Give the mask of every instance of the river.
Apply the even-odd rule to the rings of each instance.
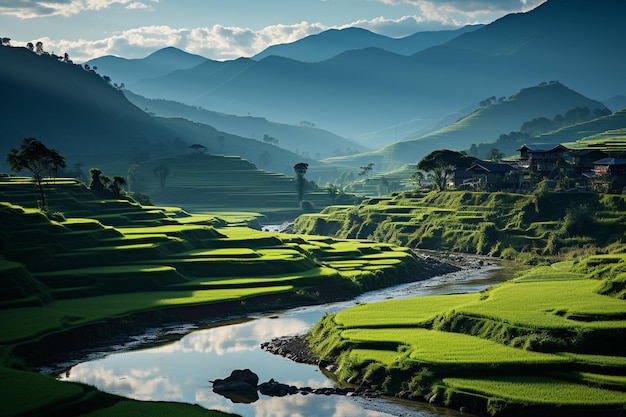
[[[470,269],[425,280],[364,294],[351,301],[299,308],[249,317],[235,318],[229,322],[182,324],[147,331],[119,344],[111,344],[90,352],[77,352],[70,362],[40,369],[47,374],[59,369],[67,369],[57,377],[65,381],[78,381],[92,385],[103,391],[141,400],[186,402],[247,417],[358,417],[418,416],[423,417],[458,416],[458,412],[432,406],[382,398],[370,399],[352,397],[298,394],[284,397],[260,396],[259,400],[249,404],[236,403],[213,392],[211,380],[228,377],[233,369],[250,369],[259,376],[259,382],[273,380],[300,387],[331,387],[335,384],[315,366],[296,363],[261,349],[259,345],[274,338],[305,333],[326,313],[333,313],[360,303],[369,303],[388,299],[440,294],[475,292],[510,278],[512,270],[488,266],[480,269]]]

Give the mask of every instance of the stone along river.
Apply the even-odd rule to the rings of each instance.
[[[318,388],[335,386],[335,382],[324,374],[317,366],[297,363],[263,350],[260,345],[275,338],[303,334],[313,326],[324,313],[333,313],[360,303],[370,303],[385,299],[440,294],[474,292],[508,279],[513,272],[507,268],[484,266],[435,277],[430,279],[364,294],[351,301],[299,308],[254,317],[236,318],[226,322],[184,324],[147,331],[119,344],[110,344],[94,351],[77,353],[71,362],[53,365],[40,371],[47,373],[66,368],[59,376],[61,380],[78,381],[92,385],[103,391],[141,400],[186,402],[247,417],[352,417],[415,416],[426,417],[459,415],[456,411],[386,398],[369,398],[332,395],[297,394],[278,397],[259,395],[259,399],[251,403],[236,403],[213,392],[211,381],[226,378],[235,369],[250,369],[258,375],[260,383],[273,379],[281,383],[302,387]]]

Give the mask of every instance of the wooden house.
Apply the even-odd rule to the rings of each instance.
[[[567,161],[569,158],[569,149],[562,145],[524,145],[518,149],[520,153],[519,167],[524,170],[532,174],[537,173],[547,176],[556,168],[561,161]]]
[[[503,163],[494,163],[481,161],[475,163],[466,170],[472,175],[472,180],[466,182],[465,186],[470,187],[476,190],[489,191],[500,191],[504,189],[518,189],[521,182],[521,174],[519,170],[511,165]]]

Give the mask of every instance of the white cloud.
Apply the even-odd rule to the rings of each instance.
[[[422,16],[413,15],[411,16],[404,16],[398,19],[388,19],[383,17],[379,17],[371,20],[360,20],[344,25],[339,28],[358,27],[362,28],[391,37],[401,37],[410,35],[420,31],[426,31],[448,29],[455,29],[466,24],[455,21],[448,21],[444,22],[436,20],[429,20]]]
[[[218,60],[234,59],[244,56],[251,56],[274,44],[292,42],[303,37],[323,31],[328,28],[318,23],[310,24],[305,22],[292,25],[278,25],[268,26],[256,31],[251,29],[218,25],[189,29],[166,26],[149,26],[130,29],[99,40],[75,40],[43,38],[35,40],[44,42],[44,50],[61,54],[67,52],[75,62],[83,62],[93,58],[105,55],[116,55],[128,58],[143,58],[156,50],[169,46],[173,46],[197,54]],[[21,40],[13,39],[12,44],[17,46],[33,40]]]
[[[124,5],[130,9],[151,9],[151,6],[144,2],[140,2],[129,0],[0,0],[0,14],[15,16],[24,19],[29,19],[41,17],[58,16],[70,16],[91,10],[101,10],[117,4]],[[147,0],[154,3],[158,3],[158,0]]]
[[[451,15],[455,15],[469,19],[476,19],[482,16],[490,16],[494,14],[504,14],[512,12],[528,11],[545,2],[547,0],[373,0],[390,5],[406,5],[415,6],[421,13],[425,17],[429,20],[435,20],[444,23],[449,21]]]
[[[331,28],[318,22],[314,23],[304,21],[290,25],[278,24],[255,30],[243,27],[216,25],[204,27],[186,28],[176,28],[164,25],[139,27],[119,32],[98,40],[36,39],[44,41],[45,50],[59,54],[67,52],[74,61],[81,62],[104,55],[116,55],[128,58],[142,58],[159,49],[170,46],[217,60],[226,60],[252,56],[272,45],[293,42],[302,38]],[[369,20],[359,20],[334,28],[359,27],[392,37],[407,36],[419,31],[430,30],[453,29],[467,24],[486,23],[507,12],[531,9],[545,0],[373,0],[393,4],[410,4],[417,7],[416,14],[393,19],[380,17]],[[0,0],[0,12],[7,11],[9,3],[14,11],[27,9],[33,14],[35,6],[52,8],[55,13],[68,13],[73,10],[96,10],[118,4],[130,9],[148,9],[159,0],[58,0],[50,2],[21,0],[16,1]],[[34,39],[23,40],[13,39],[13,45],[22,45]]]

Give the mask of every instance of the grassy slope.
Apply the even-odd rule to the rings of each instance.
[[[576,193],[518,194],[498,193],[452,192],[441,193],[433,192],[427,194],[404,192],[393,197],[366,200],[357,207],[341,206],[330,206],[320,213],[302,215],[295,221],[295,232],[325,234],[345,238],[372,238],[376,240],[426,249],[440,249],[491,255],[528,262],[537,260],[541,256],[557,256],[564,257],[578,255],[621,241],[626,228],[623,215],[626,210],[626,197],[619,195],[601,195],[586,192]]]
[[[321,321],[313,334],[313,344],[320,355],[340,361],[340,377],[383,385],[390,391],[405,391],[415,398],[427,399],[437,391],[440,400],[449,405],[469,404],[496,414],[508,406],[544,407],[556,405],[618,409],[625,403],[626,359],[623,355],[626,332],[626,258],[622,241],[625,231],[626,196],[585,193],[551,193],[540,195],[518,195],[499,193],[448,192],[424,194],[404,193],[392,198],[367,200],[358,207],[329,207],[320,214],[302,216],[296,222],[296,230],[302,233],[308,230],[344,237],[364,237],[427,248],[491,254],[533,263],[541,262],[552,266],[538,266],[517,279],[479,294],[422,297],[408,300],[395,300],[355,307]],[[551,396],[537,394],[548,385],[554,386]],[[556,258],[570,261],[552,264]]]
[[[523,89],[516,94],[500,102],[479,109],[463,117],[459,120],[443,128],[417,138],[412,138],[395,143],[374,151],[352,156],[332,158],[327,160],[346,165],[359,166],[374,162],[377,169],[386,170],[396,169],[405,164],[414,164],[429,153],[439,149],[461,150],[468,149],[474,144],[495,142],[501,134],[507,134],[513,131],[519,131],[523,123],[539,117],[546,117],[551,119],[558,114],[564,114],[575,107],[604,108],[601,103],[586,98],[559,83],[548,83],[537,86]]]
[[[577,263],[567,262],[548,267],[539,267],[516,279],[479,294],[420,297],[414,299],[394,300],[355,307],[326,318],[312,333],[313,345],[323,347],[318,352],[329,356],[341,352],[338,358],[342,375],[375,383],[384,383],[387,390],[409,390],[414,397],[428,399],[437,391],[449,406],[465,402],[474,402],[484,409],[490,403],[511,408],[516,407],[553,406],[610,408],[619,410],[626,401],[626,359],[623,355],[626,330],[626,301],[597,293],[598,281],[584,278]],[[429,369],[429,380],[412,387],[406,377],[425,368]],[[619,263],[626,266],[626,256],[620,254]]]
[[[3,226],[0,232],[0,318],[0,349],[2,390],[10,389],[20,395],[2,396],[0,406],[8,415],[41,414],[53,408],[60,413],[79,415],[98,410],[96,415],[123,415],[127,412],[146,413],[157,405],[135,403],[101,393],[80,385],[60,383],[39,374],[23,371],[24,362],[13,353],[13,347],[87,325],[156,310],[175,313],[175,309],[229,302],[230,308],[243,312],[276,303],[310,303],[340,294],[354,293],[397,282],[419,267],[419,261],[406,250],[386,244],[364,241],[344,241],[318,236],[302,236],[263,232],[240,225],[236,226],[210,214],[192,215],[173,207],[144,207],[126,200],[109,200],[98,198],[74,180],[59,179],[45,187],[48,204],[55,211],[63,211],[67,219],[59,222],[50,220],[33,206],[37,200],[37,188],[29,179],[16,177],[0,177],[0,216]],[[181,406],[178,410],[182,415],[198,415],[199,408]],[[246,220],[241,213],[232,213],[234,221]],[[28,401],[30,397],[41,400]]]

